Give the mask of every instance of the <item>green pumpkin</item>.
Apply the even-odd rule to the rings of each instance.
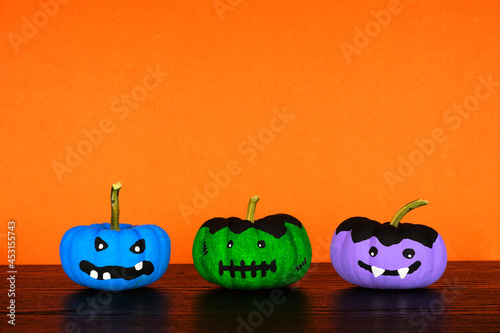
[[[255,205],[259,198],[255,195],[250,201],[246,220],[235,217],[225,218],[214,218],[207,221],[201,226],[195,238],[192,251],[194,264],[199,274],[205,279],[215,284],[232,289],[254,289],[282,287],[297,281],[304,276],[310,266],[312,254],[311,245],[306,231],[301,222],[292,216],[285,214],[276,214],[254,221]]]

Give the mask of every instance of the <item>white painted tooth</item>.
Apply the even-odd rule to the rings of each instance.
[[[134,266],[137,271],[140,271],[143,267],[143,263],[142,261],[138,263]]]
[[[404,279],[406,276],[409,270],[409,268],[407,267],[405,268],[401,268],[397,270],[399,275],[401,279]]]
[[[104,274],[103,272],[103,279],[106,280],[111,279],[111,276],[109,272],[105,272]]]
[[[96,279],[98,278],[98,272],[96,270],[92,270],[89,275],[93,278]]]
[[[374,266],[372,266],[372,272],[375,277],[376,278],[381,275],[385,272],[385,270]]]

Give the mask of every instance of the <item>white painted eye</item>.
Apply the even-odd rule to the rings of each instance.
[[[415,251],[413,249],[409,248],[407,249],[405,249],[402,253],[405,258],[410,259],[414,257],[415,253]]]
[[[227,245],[228,248],[232,248],[233,244],[233,242],[234,241],[230,240]]]
[[[95,240],[94,245],[95,243],[95,248],[97,252],[104,250],[108,247],[108,244],[103,240],[99,237],[98,236]]]
[[[146,247],[145,240],[143,239],[139,239],[141,240],[136,241],[130,248],[129,250],[134,253],[139,254],[144,252]]]

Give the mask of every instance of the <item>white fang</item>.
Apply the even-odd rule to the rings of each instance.
[[[407,267],[405,268],[401,268],[397,270],[399,275],[401,279],[404,279],[406,276],[409,270],[409,268]]]
[[[374,266],[372,266],[372,272],[375,277],[376,278],[381,275],[385,272],[385,270]]]

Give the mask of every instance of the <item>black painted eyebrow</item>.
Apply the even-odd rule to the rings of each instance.
[[[298,227],[303,228],[302,223],[294,217],[287,214],[275,214],[255,221],[255,223],[235,217],[231,217],[226,219],[220,217],[211,219],[205,222],[201,227],[205,227],[209,228],[209,232],[213,234],[227,227],[232,233],[240,234],[248,229],[253,227],[263,231],[277,238],[280,238],[287,233],[287,229],[285,223],[295,224]]]
[[[209,233],[213,234],[224,228],[229,227],[231,228],[234,223],[236,223],[240,225],[237,229],[241,229],[241,231],[239,230],[232,231],[239,234],[240,233],[244,231],[250,227],[250,225],[249,225],[245,227],[243,222],[244,221],[236,217],[225,218],[217,217],[206,221],[201,227],[205,227],[209,228]],[[248,221],[246,222],[250,223],[252,222]],[[238,231],[240,232],[235,232]]]
[[[351,231],[351,237],[353,242],[356,243],[366,240],[372,237],[376,237],[384,246],[389,246],[400,243],[404,239],[409,239],[417,242],[431,249],[439,234],[434,229],[424,225],[407,223],[400,223],[398,227],[391,226],[388,222],[382,224],[376,221],[363,217],[353,217],[342,222],[336,230],[336,234],[342,231]]]

